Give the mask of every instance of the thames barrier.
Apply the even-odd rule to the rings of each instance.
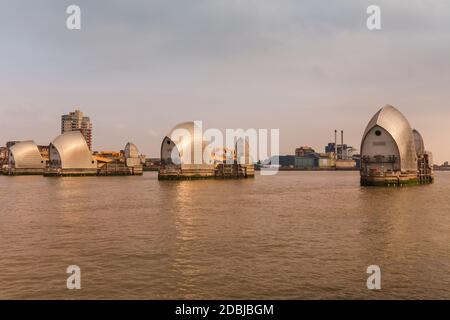
[[[369,122],[364,132],[361,144],[361,185],[366,186],[388,186],[400,187],[408,185],[428,184],[433,182],[434,178],[432,153],[425,150],[423,138],[417,130],[413,130],[405,116],[398,110],[390,105],[386,105],[377,112]]]
[[[85,139],[80,131],[71,131],[62,134],[53,140],[48,147],[48,159],[45,159],[39,151],[38,147],[34,141],[23,141],[15,143],[9,150],[10,153],[7,166],[1,168],[4,175],[16,176],[25,175],[43,175],[47,177],[82,176],[113,176],[142,175],[143,171],[142,160],[139,156],[138,148],[132,143],[128,143],[122,152],[113,152],[92,154]]]
[[[391,105],[386,105],[373,116],[367,125],[361,141],[360,170],[360,185],[365,186],[376,186],[399,187],[434,183],[433,157],[431,152],[426,151],[424,141],[418,130],[412,128],[405,116]],[[48,146],[48,157],[44,156],[35,142],[31,140],[17,142],[10,146],[7,165],[2,167],[2,174],[11,176],[24,175],[43,175],[47,177],[72,176],[115,176],[142,175],[145,156],[140,155],[137,146],[129,142],[121,152],[92,152],[83,134],[79,131],[69,131],[58,136]],[[248,137],[237,138],[232,147],[211,147],[210,141],[206,141],[202,134],[195,134],[199,129],[194,121],[182,123],[174,127],[164,138],[161,144],[158,172],[158,180],[232,179],[251,178],[255,176],[255,160],[252,159]],[[338,147],[335,137],[334,152],[330,155],[337,159]],[[339,169],[337,164],[344,160],[335,160],[335,170]],[[345,147],[342,141],[341,148]],[[180,136],[180,132],[186,133]]]
[[[249,142],[244,139],[238,139],[234,149],[230,149],[222,147],[218,148],[214,148],[208,152],[207,146],[208,144],[201,135],[195,133],[198,128],[194,122],[186,122],[180,124],[173,128],[169,134],[163,140],[161,146],[161,163],[158,176],[158,180],[184,180],[207,179],[214,178],[218,179],[243,178],[249,178],[254,177],[254,165],[250,155]],[[177,140],[173,139],[177,132],[184,132],[182,139]],[[199,161],[193,161],[196,157],[195,152],[199,146]],[[207,150],[206,155],[202,150]]]

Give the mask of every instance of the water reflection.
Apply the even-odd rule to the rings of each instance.
[[[147,173],[142,177],[125,178],[121,177],[46,179],[42,177],[0,177],[0,199],[3,205],[0,209],[0,298],[155,298],[235,299],[382,298],[449,298],[450,276],[450,204],[447,198],[450,191],[450,174],[438,173],[435,185],[399,189],[360,188],[356,172],[283,172],[276,176],[234,181],[158,181],[155,174]],[[65,268],[73,263],[81,265],[84,278],[84,289],[67,297]],[[366,289],[366,267],[373,263],[382,268],[382,291],[375,293]]]

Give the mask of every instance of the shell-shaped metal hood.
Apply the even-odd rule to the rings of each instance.
[[[417,171],[417,164],[416,149],[412,129],[408,121],[403,114],[391,105],[386,105],[377,112],[368,123],[364,133],[361,146],[361,151],[367,133],[375,126],[379,126],[386,130],[392,137],[396,143],[399,151],[401,167],[402,171]]]
[[[23,141],[15,144],[9,149],[12,157],[14,161],[15,168],[26,169],[39,169],[44,168],[44,163],[43,159],[35,142],[30,140],[31,141]]]
[[[126,159],[127,158],[135,158],[139,157],[139,151],[136,145],[130,142],[128,142],[125,147],[124,151]]]
[[[418,154],[422,154],[425,152],[425,148],[423,139],[421,135],[418,131],[419,130],[414,129],[413,131],[414,141],[417,155]]]
[[[175,146],[179,154],[172,154],[172,160],[182,165],[204,165],[203,156],[203,149],[204,145],[202,128],[194,122],[184,122],[174,127],[166,136],[161,147],[161,153],[164,154],[164,148],[172,142]]]
[[[97,166],[95,159],[94,159],[82,134],[78,131],[70,131],[59,136],[50,144],[50,148],[56,148],[58,152],[61,162],[61,169],[95,169]]]

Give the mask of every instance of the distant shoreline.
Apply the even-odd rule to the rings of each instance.
[[[328,168],[311,168],[307,169],[295,168],[280,168],[277,170],[282,171],[312,171],[316,172],[325,171],[359,171],[359,169],[355,168],[342,169]],[[159,168],[148,168],[144,167],[142,171],[150,171],[157,172]],[[450,168],[436,168],[433,170],[438,171],[450,171]],[[255,168],[256,171],[260,171],[260,168]]]
[[[437,171],[450,171],[450,167],[443,167],[445,168],[439,167],[435,167],[434,170]]]
[[[325,171],[359,171],[359,169],[355,168],[344,168],[340,169],[330,168],[291,168],[281,167],[283,168],[278,168],[279,171],[312,171],[316,172]],[[259,171],[262,169],[254,167],[256,168],[254,169]]]

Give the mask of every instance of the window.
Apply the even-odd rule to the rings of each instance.
[[[376,136],[380,136],[381,135],[381,131],[380,130],[376,130],[375,133]]]

